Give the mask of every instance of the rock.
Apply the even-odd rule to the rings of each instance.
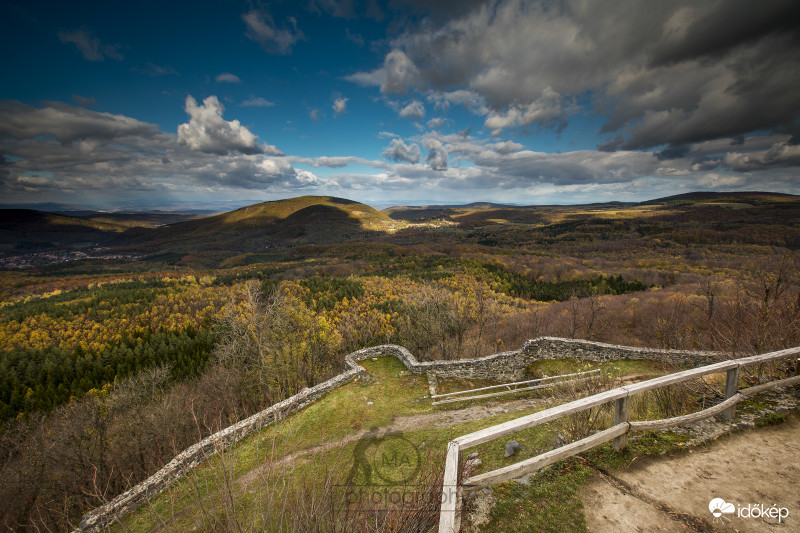
[[[552,447],[556,448],[560,447],[568,443],[569,441],[568,437],[563,433],[559,432],[556,437],[554,441],[554,446]]]
[[[418,450],[420,450],[426,447],[426,442],[424,441],[418,446]]]
[[[505,457],[509,457],[515,454],[520,449],[520,445],[517,441],[513,440],[506,443],[505,448]]]
[[[478,452],[473,452],[469,454],[467,458],[468,461],[471,460],[478,458],[479,455]]]
[[[477,457],[469,458],[465,461],[464,466],[464,476],[467,477],[471,476],[474,471],[480,466],[482,465],[482,461]]]
[[[514,478],[513,481],[517,483],[524,484],[530,484],[530,479],[536,474],[534,473],[528,473],[519,478]]]
[[[488,408],[489,407],[493,407],[495,404],[495,402],[489,401],[490,402],[486,402],[485,406]]]
[[[368,401],[367,404],[369,406],[374,405],[374,402],[370,401]]]

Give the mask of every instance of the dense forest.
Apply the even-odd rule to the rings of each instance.
[[[528,339],[548,335],[653,347],[716,350],[737,355],[759,353],[800,344],[800,258],[798,254],[800,202],[759,198],[726,206],[715,197],[712,202],[668,202],[655,205],[512,209],[495,207],[426,211],[426,219],[414,210],[406,221],[398,210],[390,218],[370,210],[369,226],[356,239],[349,220],[346,234],[325,233],[324,242],[313,242],[314,226],[305,218],[298,238],[285,227],[265,237],[269,249],[248,250],[257,232],[225,251],[216,241],[208,252],[188,250],[186,241],[170,243],[175,227],[158,234],[161,248],[138,260],[88,260],[32,268],[0,270],[0,454],[0,524],[7,528],[65,530],[77,523],[82,513],[147,476],[199,438],[339,372],[347,352],[386,342],[405,345],[420,359],[458,359],[518,348]],[[210,235],[199,219],[186,222],[206,241]],[[251,212],[241,211],[235,220],[251,232]],[[334,198],[329,204],[358,208]]]

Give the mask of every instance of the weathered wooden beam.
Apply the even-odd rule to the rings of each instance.
[[[457,533],[457,527],[459,520],[457,520],[460,504],[458,496],[458,474],[460,459],[460,452],[459,445],[453,441],[448,442],[448,448],[443,479],[442,494],[442,500],[440,510],[439,529],[439,533]]]
[[[722,413],[735,405],[744,398],[740,393],[735,395],[715,406],[693,413],[672,418],[648,421],[630,421],[631,431],[645,431],[658,430],[678,426],[695,422]]]
[[[738,390],[744,396],[749,396],[768,390],[779,387],[785,387],[794,385],[800,383],[800,375],[780,380],[766,383]]]
[[[457,402],[487,398],[527,391],[535,390],[554,387],[571,383],[587,382],[593,378],[580,378],[578,379],[544,384],[527,387],[519,388],[511,390],[472,396],[453,398],[432,402],[432,406]]]
[[[594,370],[562,375],[539,378],[523,381],[507,383],[460,391],[436,395],[432,395],[431,398],[440,398],[482,391],[519,385],[523,385],[533,383],[537,383],[563,378],[589,374],[594,373],[599,373],[601,369],[596,369]]]
[[[734,360],[740,365],[744,365],[766,362],[793,356],[800,355],[800,346],[768,353],[738,359]]]
[[[624,386],[632,395],[669,385],[678,383],[713,373],[727,371],[740,365],[735,361],[724,361],[722,362],[687,370],[663,376],[649,380]]]
[[[535,426],[563,416],[588,409],[592,407],[614,401],[629,394],[623,387],[600,393],[551,408],[465,435],[453,440],[459,444],[462,450],[509,434]]]
[[[622,423],[575,442],[566,445],[529,459],[489,472],[468,478],[462,484],[472,486],[487,486],[507,481],[538,470],[548,465],[592,448],[627,432],[629,427],[627,423]]]

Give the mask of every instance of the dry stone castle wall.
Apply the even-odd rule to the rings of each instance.
[[[606,361],[624,359],[644,359],[685,366],[699,366],[724,359],[724,354],[713,352],[684,351],[629,347],[581,340],[541,337],[526,342],[520,350],[502,352],[479,358],[448,361],[431,361],[419,362],[406,348],[396,345],[385,345],[367,348],[348,354],[345,359],[345,370],[336,376],[311,388],[306,388],[297,394],[208,437],[184,450],[159,471],[106,504],[85,514],[76,531],[91,532],[98,531],[130,512],[174,483],[203,461],[271,423],[298,410],[367,371],[357,362],[380,356],[395,356],[414,374],[431,374],[441,377],[479,378],[500,381],[518,380],[524,378],[526,367],[537,360],[564,358],[594,361]]]

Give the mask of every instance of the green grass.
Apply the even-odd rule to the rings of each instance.
[[[586,531],[583,507],[579,494],[580,489],[593,473],[592,469],[573,461],[565,461],[553,466],[536,476],[529,485],[507,482],[495,487],[494,492],[497,502],[491,513],[490,522],[483,527],[482,531],[501,533],[509,532],[556,533]]]

